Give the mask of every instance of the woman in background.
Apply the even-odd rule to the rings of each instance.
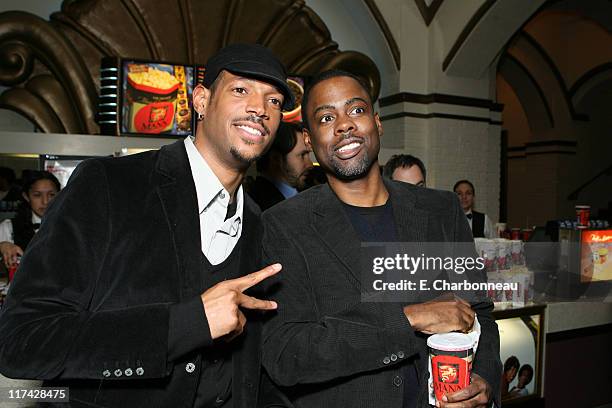
[[[0,223],[0,253],[2,256],[4,264],[7,268],[17,263],[18,257],[22,256],[25,249],[40,227],[41,220],[50,202],[57,194],[60,190],[61,186],[57,178],[52,174],[46,171],[32,171],[24,181],[22,195],[25,201],[24,205],[20,207],[15,218],[5,220]]]

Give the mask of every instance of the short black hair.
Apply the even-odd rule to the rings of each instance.
[[[396,155],[393,155],[389,160],[383,167],[383,175],[389,179],[393,179],[392,177],[393,173],[397,168],[401,168],[405,167],[409,168],[415,165],[419,168],[423,176],[423,179],[426,180],[426,170],[424,165],[422,161],[418,158],[414,156],[407,154],[400,154]]]
[[[526,365],[521,366],[518,372],[519,377],[520,376],[522,372],[527,371],[529,372],[529,375],[527,379],[526,384],[530,383],[533,378],[534,372],[534,370],[532,366],[528,364],[524,364]]]
[[[297,145],[297,133],[301,134],[304,126],[298,122],[293,123],[281,122],[278,129],[274,140],[269,150],[256,161],[256,169],[261,172],[268,169],[273,152],[278,152],[283,158]]]
[[[59,181],[56,176],[49,172],[45,171],[32,170],[25,173],[24,171],[23,186],[23,192],[27,195],[29,191],[36,182],[40,180],[49,180],[56,186],[58,193],[61,189],[61,185]]]
[[[468,180],[467,179],[463,179],[456,182],[453,188],[453,192],[455,192],[457,188],[460,184],[467,184],[471,187],[472,191],[472,192],[475,196],[475,189],[473,184]]]
[[[513,368],[519,369],[520,364],[518,358],[515,356],[511,356],[505,361],[504,366],[504,372],[506,372]]]
[[[1,168],[0,166],[0,177],[5,179],[9,184],[13,184],[14,183],[16,179],[16,175],[14,170],[10,168],[2,166]]]
[[[301,103],[302,113],[302,119],[304,127],[308,130],[310,130],[310,125],[308,121],[308,116],[306,110],[312,89],[319,83],[332,78],[339,77],[346,77],[354,79],[363,89],[367,94],[370,105],[373,105],[370,94],[369,88],[366,84],[363,79],[354,74],[347,71],[339,70],[328,70],[315,75],[306,85]]]

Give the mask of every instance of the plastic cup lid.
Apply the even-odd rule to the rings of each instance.
[[[575,209],[590,209],[590,205],[577,205],[576,204]]]
[[[434,334],[427,339],[427,344],[430,348],[443,351],[464,351],[473,348],[474,340],[466,334],[460,333],[443,333],[441,334]]]

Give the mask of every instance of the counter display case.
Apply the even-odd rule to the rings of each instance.
[[[546,305],[529,305],[521,308],[497,309],[493,312],[499,328],[500,342],[500,356],[504,369],[502,375],[502,407],[538,406],[538,402],[542,401],[543,391],[542,385],[543,377],[543,364],[545,327],[544,322]]]

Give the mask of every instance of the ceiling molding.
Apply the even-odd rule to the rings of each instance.
[[[394,37],[392,32],[388,26],[382,14],[373,0],[364,0],[366,5],[372,14],[383,34],[388,45],[395,63],[398,72],[401,68],[401,56],[400,49]]]
[[[481,5],[468,22],[457,38],[444,60],[442,67],[443,71],[447,71],[446,70],[456,55],[459,50],[473,30],[478,23],[482,18],[496,2],[496,0],[487,0]]]
[[[496,103],[488,99],[477,98],[455,95],[434,93],[430,94],[422,94],[406,92],[402,92],[380,98],[379,103],[379,107],[384,107],[405,102],[408,102],[422,104],[427,104],[438,103],[470,107],[485,108],[497,112],[501,112],[503,109],[503,104]]]
[[[444,0],[433,0],[429,7],[425,1],[426,0],[415,0],[418,9],[426,25],[428,27],[435,17],[437,12]]]
[[[588,120],[588,115],[580,114],[576,112],[572,102],[572,96],[566,85],[565,81],[555,62],[546,51],[542,45],[532,36],[526,31],[522,31],[520,38],[524,38],[536,51],[543,59],[550,69],[551,72],[555,78],[563,95],[570,114],[573,120],[579,120],[583,121]]]
[[[521,62],[512,55],[508,53],[504,57],[500,65],[499,73],[501,74],[514,90],[524,107],[526,103],[521,99],[521,95],[518,93],[516,88],[512,85],[512,81],[507,76],[504,69],[507,64],[513,65],[520,73],[525,78],[526,78],[529,84],[536,92],[538,96],[539,102],[544,108],[548,120],[547,127],[550,128],[554,128],[555,124],[552,112],[543,90],[530,72]],[[531,130],[535,131],[535,126],[528,115],[527,118]]]

